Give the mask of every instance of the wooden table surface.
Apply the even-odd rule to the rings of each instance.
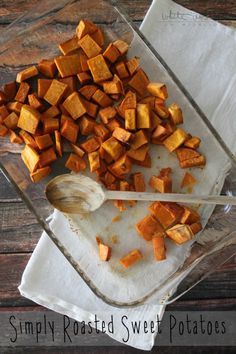
[[[22,273],[39,238],[42,230],[31,213],[0,172],[0,285],[0,311],[13,310],[19,310],[25,312],[36,312],[43,309],[34,303],[20,296],[17,287],[19,285]],[[232,259],[220,268],[215,270],[213,274],[194,288],[178,301],[169,306],[168,309],[177,311],[206,310],[236,310],[236,264],[235,259]],[[236,26],[236,1],[232,0],[177,0],[179,4],[231,26]],[[7,26],[18,16],[35,4],[39,0],[0,0],[0,30]],[[132,19],[139,25],[143,18],[151,2],[150,0],[121,0],[120,2],[125,8]],[[104,353],[104,348],[51,348],[30,350],[29,352],[42,353]],[[110,347],[106,349],[110,354],[117,353],[134,353],[138,351],[125,347],[120,348],[116,347]],[[206,348],[185,348],[190,353],[206,353],[214,351]],[[171,348],[162,348],[161,353],[180,353],[183,349],[176,347]],[[229,353],[235,351],[231,348],[214,348],[215,353]],[[5,350],[4,353],[10,352],[15,353],[23,352],[26,348],[16,350],[16,349]],[[153,347],[152,353],[158,352],[158,347]]]

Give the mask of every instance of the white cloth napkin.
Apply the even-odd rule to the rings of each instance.
[[[141,29],[148,39],[186,87],[213,124],[232,151],[236,153],[236,142],[235,138],[236,126],[236,119],[234,119],[234,109],[236,86],[235,64],[236,60],[236,33],[234,29],[229,28],[186,9],[169,0],[154,0],[143,22]],[[155,321],[157,316],[162,319],[165,307],[156,305],[146,305],[133,309],[118,309],[106,304],[95,296],[81,279],[44,232],[37,245],[23,274],[19,289],[22,295],[44,306],[60,313],[65,314],[79,321],[87,322],[93,320],[96,313],[100,320],[109,321],[112,314],[114,318],[116,331],[110,336],[123,344],[122,339],[125,334],[125,330],[121,323],[121,317],[125,314],[130,320]],[[156,334],[132,334],[126,344],[141,349],[150,350],[154,344]],[[58,224],[58,213],[54,213],[52,223],[55,230]],[[63,228],[59,227],[58,232],[63,232]]]

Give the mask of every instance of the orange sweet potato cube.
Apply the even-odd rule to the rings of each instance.
[[[63,106],[66,110],[72,117],[75,121],[77,119],[86,113],[86,109],[78,93],[77,92],[73,92],[70,96],[69,95],[65,101],[64,100]]]
[[[113,95],[114,94],[121,94],[122,92],[122,87],[120,82],[119,81],[111,80],[113,81],[108,81],[103,83],[103,89],[105,93]]]
[[[59,79],[59,81],[67,85],[67,88],[64,94],[63,95],[64,98],[66,98],[72,93],[77,90],[77,84],[76,77],[74,76],[70,76],[63,78]]]
[[[200,216],[198,212],[188,207],[184,207],[184,212],[181,217],[180,222],[182,224],[192,224],[200,221]]]
[[[62,157],[63,153],[61,138],[61,135],[59,131],[57,130],[54,131],[55,141],[55,146],[57,154],[61,157]]]
[[[159,100],[160,99],[156,98],[155,103],[154,111],[157,113],[160,118],[164,119],[169,118],[170,113],[169,112],[168,108],[165,106],[164,102],[159,102]]]
[[[129,130],[135,130],[136,128],[136,110],[134,109],[126,109],[125,112],[125,128]]]
[[[63,96],[65,92],[67,89],[67,84],[65,84],[59,81],[54,79],[51,84],[44,97],[45,100],[50,104],[54,106],[58,104]]]
[[[165,100],[168,98],[168,94],[166,86],[164,83],[158,83],[150,82],[147,87],[148,92],[152,95],[154,96],[162,99]]]
[[[147,76],[142,69],[139,69],[134,75],[128,83],[128,85],[137,91],[140,96],[144,96],[145,92],[146,94],[147,85],[149,84],[149,80]]]
[[[56,72],[56,66],[53,60],[48,60],[42,59],[38,65],[38,67],[40,72],[47,77],[52,78],[55,76]]]
[[[90,34],[94,33],[98,29],[96,25],[92,22],[88,20],[80,20],[80,21],[76,29],[76,33],[79,40],[80,39],[86,35],[86,34]]]
[[[179,128],[178,128],[168,137],[163,141],[164,146],[171,152],[175,151],[175,150],[183,144],[188,137],[188,134],[183,130]]]
[[[57,157],[55,152],[53,148],[53,147],[48,148],[50,149],[45,150],[40,154],[39,165],[40,168],[50,165],[52,162],[56,161]]]
[[[128,51],[129,47],[128,43],[127,43],[124,41],[120,39],[119,39],[115,41],[114,40],[113,44],[118,50],[120,53],[120,55],[123,55]]]
[[[88,157],[90,167],[90,171],[93,172],[100,168],[100,159],[99,152],[97,151],[95,151],[90,153],[89,152]]]
[[[74,54],[72,55],[60,56],[54,59],[54,61],[60,74],[62,78],[69,76],[76,75],[80,72],[82,71],[80,63],[80,59],[78,54]]]
[[[181,184],[181,188],[192,186],[197,183],[197,181],[193,176],[193,175],[188,172],[186,172],[182,180]]]
[[[170,115],[170,119],[172,123],[176,125],[184,123],[183,122],[183,116],[181,108],[175,103],[174,103],[168,108]]]
[[[30,134],[23,130],[20,130],[19,134],[21,138],[22,138],[26,145],[30,145],[33,148],[37,150],[38,148],[37,144],[36,144],[35,140]]]
[[[31,179],[34,183],[37,183],[42,179],[51,173],[51,169],[50,166],[48,166],[41,168],[36,170],[36,171],[31,173],[30,175]]]
[[[50,134],[43,134],[45,135],[37,136],[35,137],[35,141],[39,149],[42,150],[47,148],[53,145],[53,142],[51,137]]]
[[[183,161],[184,162],[180,162],[180,167],[183,168],[200,167],[204,167],[206,163],[206,161],[205,157],[201,155],[202,156],[200,156],[196,158],[191,159]]]
[[[83,51],[84,51],[88,58],[92,58],[97,56],[97,55],[101,53],[102,49],[93,39],[89,34],[87,34],[79,40],[79,44]]]
[[[118,140],[123,143],[128,143],[128,141],[129,141],[131,137],[131,133],[124,129],[120,127],[117,127],[113,132],[112,136]]]
[[[134,150],[132,147],[129,151],[128,149],[127,155],[133,159],[139,161],[144,161],[148,152],[149,148],[148,144],[144,145],[139,148]]]
[[[116,160],[123,154],[124,150],[123,146],[113,137],[110,138],[101,144],[103,145],[102,146],[107,153],[114,159],[112,160]]]
[[[79,91],[87,100],[90,100],[94,94],[97,90],[97,87],[94,85],[86,85],[82,87],[81,87]]]
[[[79,37],[75,36],[71,38],[62,43],[59,44],[59,48],[63,55],[65,55],[69,54],[73,52],[79,48],[78,38]]]
[[[89,68],[93,77],[94,82],[97,83],[103,81],[108,80],[112,78],[112,74],[109,69],[104,58],[102,54],[100,54],[92,58],[87,61]]]
[[[6,136],[8,132],[8,128],[4,125],[0,123],[0,135],[1,137]]]
[[[21,154],[22,159],[28,169],[31,173],[35,171],[37,169],[39,162],[40,157],[38,153],[30,146],[26,144]]]
[[[4,90],[3,88],[4,93],[6,96],[8,100],[13,100],[15,96],[16,92],[16,82],[14,81],[7,83],[4,85]]]
[[[20,113],[21,111],[21,107],[22,109],[23,104],[19,102],[11,102],[7,103],[7,109],[10,111],[12,111],[16,113]]]
[[[15,97],[15,100],[19,102],[24,103],[27,97],[28,93],[30,89],[30,85],[26,82],[21,82],[18,90]]]
[[[36,110],[28,105],[23,105],[21,109],[20,115],[17,126],[22,129],[32,134],[35,134],[36,131],[41,117],[40,113]]]
[[[111,63],[115,63],[120,56],[120,54],[119,50],[115,47],[113,43],[110,43],[106,49],[103,54],[103,56],[111,62]]]
[[[126,269],[130,267],[139,261],[143,258],[142,253],[138,250],[137,249],[132,251],[125,256],[120,259],[120,264]]]
[[[65,165],[66,167],[67,168],[77,173],[81,171],[86,169],[86,163],[84,159],[73,153],[71,153],[68,158]]]
[[[118,111],[120,115],[124,118],[125,118],[125,110],[130,109],[136,109],[137,103],[137,101],[136,94],[131,91],[128,91],[125,96],[125,97],[120,104],[118,108]]]
[[[164,236],[159,235],[152,238],[152,242],[153,248],[154,256],[157,261],[165,260],[166,258],[166,249],[165,245]]]
[[[19,118],[17,114],[14,112],[10,113],[4,120],[4,125],[9,129],[16,129],[17,127],[18,122]]]
[[[180,165],[181,168],[197,167],[201,167],[205,165],[206,164],[206,160],[205,157],[198,152],[192,149],[186,148],[180,148],[176,150],[176,152]]]
[[[110,257],[111,259],[112,248],[110,246],[106,245],[102,244],[104,243],[99,243],[99,256],[102,261],[109,261]]]
[[[85,153],[80,147],[76,145],[71,143],[71,145],[70,143],[72,149],[74,153],[78,155],[79,157],[83,157]]]
[[[151,121],[149,105],[147,104],[142,104],[138,103],[137,106],[137,128],[140,129],[147,129],[151,127]]]
[[[135,150],[139,149],[142,146],[148,143],[148,139],[144,131],[142,130],[140,130],[136,132],[133,136],[131,143],[131,148]]]
[[[136,165],[138,165],[146,168],[150,168],[152,167],[152,163],[150,154],[148,153],[146,153],[145,159],[142,161],[134,161]]]
[[[112,132],[116,129],[116,128],[121,126],[120,122],[115,118],[114,119],[110,119],[106,126],[107,126],[107,127],[111,133]]]
[[[113,103],[110,97],[103,92],[102,90],[98,89],[97,89],[94,94],[93,93],[92,99],[102,107],[104,107],[104,108],[109,106]]]
[[[80,146],[86,153],[90,153],[99,149],[100,145],[100,144],[96,138],[97,137],[93,137],[80,144]]]
[[[43,120],[44,134],[54,132],[55,130],[59,130],[59,119],[50,117],[48,118],[47,118]]]
[[[16,78],[16,82],[21,83],[21,82],[37,75],[38,75],[38,69],[34,66],[27,68],[17,74]]]
[[[134,187],[136,192],[145,192],[146,189],[144,177],[142,173],[141,172],[137,172],[132,175]]]
[[[165,229],[171,226],[179,221],[184,211],[183,207],[182,207],[176,203],[164,202],[155,202],[150,205],[149,209],[151,213],[160,223],[164,228]]]
[[[96,136],[100,137],[102,141],[104,141],[109,137],[110,133],[109,131],[104,125],[100,124],[95,124],[94,127],[94,132],[96,135]]]
[[[97,44],[101,47],[103,47],[104,43],[104,36],[102,30],[100,28],[96,28],[98,29],[94,32],[92,33],[90,33],[90,35]]]
[[[139,58],[135,57],[127,61],[126,65],[131,76],[138,70],[139,66]]]
[[[66,120],[62,127],[61,128],[61,135],[69,141],[75,144],[77,140],[79,130],[79,126],[73,122]]]
[[[1,105],[3,106],[0,106],[0,123],[2,123],[5,118],[9,115],[9,112],[6,106],[5,105]]]
[[[89,71],[89,66],[88,68],[87,60],[89,59],[86,54],[82,51],[81,51],[79,55],[80,57],[80,63],[82,71],[82,72],[86,72]]]
[[[83,116],[79,121],[80,133],[83,135],[89,135],[93,132],[95,124],[96,124],[94,120],[86,116]]]
[[[53,118],[59,115],[60,113],[60,111],[57,106],[50,106],[46,111],[45,110],[41,116],[41,120],[43,121],[48,118]]]
[[[191,137],[191,138],[186,140],[184,144],[184,146],[192,149],[196,149],[200,146],[201,140],[200,138],[196,137]]]
[[[81,100],[85,108],[88,115],[94,118],[96,118],[98,109],[98,105],[95,104],[86,100],[81,98]]]
[[[108,107],[101,109],[100,108],[99,115],[101,119],[104,124],[107,124],[109,120],[115,118],[117,114],[117,112],[115,108],[111,106],[108,106]]]
[[[125,174],[128,174],[131,170],[132,165],[131,160],[127,155],[128,154],[124,154],[111,165],[109,169],[115,176],[119,178],[123,178]]]
[[[164,232],[163,228],[159,222],[151,215],[148,215],[138,222],[135,227],[136,227],[137,232],[147,241],[151,241],[154,236],[157,235],[164,234]]]
[[[171,193],[172,191],[172,181],[170,177],[164,176],[151,176],[149,183],[149,185],[157,191],[161,193]]]
[[[10,132],[9,136],[10,140],[11,143],[22,144],[23,144],[23,140],[17,133],[10,129],[9,130],[9,134]]]
[[[166,229],[166,234],[167,234],[169,238],[177,244],[182,244],[192,239],[194,235],[189,225],[180,224],[176,224],[171,228],[167,230]]]
[[[37,80],[38,86],[38,92],[37,90],[38,96],[39,98],[43,98],[48,90],[52,82],[52,80],[50,79],[39,79]]]
[[[117,72],[119,77],[122,79],[128,78],[129,77],[129,73],[124,62],[122,61],[118,63],[115,66]]]
[[[80,84],[84,85],[84,84],[89,82],[92,79],[90,74],[86,72],[82,72],[78,74],[77,73],[77,77],[80,83]]]
[[[195,235],[201,231],[202,230],[202,226],[200,222],[196,222],[194,223],[190,225],[189,225],[191,230],[194,235]]]
[[[28,101],[30,106],[40,111],[42,111],[44,108],[44,106],[40,99],[39,99],[35,93],[28,95]]]

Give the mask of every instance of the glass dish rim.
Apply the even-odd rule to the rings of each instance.
[[[7,179],[14,187],[19,195],[25,203],[30,211],[34,214],[37,220],[40,225],[60,251],[84,281],[89,287],[93,293],[106,303],[112,306],[120,308],[129,308],[143,305],[148,299],[160,289],[157,287],[141,298],[131,302],[119,302],[111,299],[102,293],[88,277],[85,272],[80,267],[78,263],[69,253],[53,232],[51,230],[49,226],[37,212],[29,198],[24,194],[0,161],[0,168]],[[141,39],[162,66],[192,107],[197,113],[206,125],[218,143],[224,151],[232,164],[232,167],[236,167],[236,158],[227,146],[219,134],[207,118],[207,117],[184,86],[161,56],[146,38],[135,24],[130,18],[122,6],[115,0],[103,0],[111,5],[130,27],[133,32],[141,38]],[[6,32],[16,24],[19,20],[23,18],[34,9],[38,7],[38,3],[28,11],[19,17],[3,30],[3,37]],[[169,302],[167,297],[161,304],[165,304],[173,302],[175,298]],[[63,3],[63,6],[75,2],[69,0]],[[202,276],[201,281],[215,270],[207,272],[206,276]],[[191,289],[194,285],[178,296],[178,298]],[[199,262],[195,262],[197,263],[192,267],[190,272],[194,269]]]

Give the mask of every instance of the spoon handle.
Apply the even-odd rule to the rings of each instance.
[[[196,195],[186,194],[164,193],[160,193],[132,192],[110,191],[105,191],[105,196],[107,200],[129,200],[150,201],[154,201],[177,202],[181,203],[200,204],[205,204],[224,205],[228,204],[232,205],[236,205],[236,197],[232,196],[214,195]]]

